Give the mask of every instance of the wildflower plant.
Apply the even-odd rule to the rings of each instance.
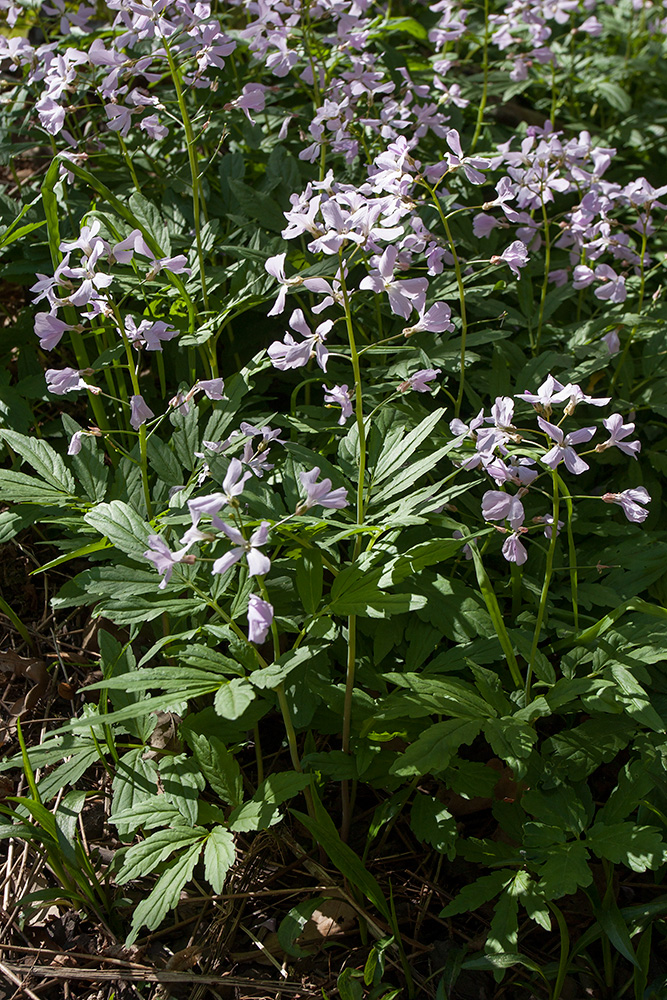
[[[372,840],[401,815],[412,841],[438,853],[445,867],[458,855],[478,871],[441,910],[447,918],[494,902],[483,958],[459,957],[471,968],[525,967],[555,1000],[569,971],[597,973],[569,939],[559,901],[582,890],[605,937],[603,983],[613,981],[612,943],[629,984],[649,921],[626,917],[613,900],[614,868],[660,872],[667,859],[662,763],[665,752],[665,537],[659,525],[664,434],[663,188],[640,172],[622,133],[628,100],[651,107],[638,65],[664,51],[667,26],[658,5],[517,1],[471,9],[453,0],[402,8],[361,0],[273,3],[109,0],[105,12],[60,0],[36,14],[6,2],[2,123],[6,159],[15,171],[9,139],[23,122],[19,151],[37,147],[35,175],[4,197],[1,243],[8,276],[25,287],[27,304],[11,327],[0,434],[8,459],[0,475],[3,539],[42,519],[58,554],[39,568],[73,571],[50,604],[56,618],[87,607],[100,619],[101,700],[28,752],[33,768],[69,757],[34,784],[44,808],[101,760],[114,779],[111,821],[128,846],[115,872],[118,886],[155,877],[124,930],[130,941],[161,924],[200,864],[213,893],[221,894],[241,837],[275,828],[291,812],[390,927],[408,995],[416,995],[395,912],[372,872]],[[541,967],[522,955],[523,912],[534,926],[560,934],[560,961]],[[153,752],[157,710],[178,715],[178,746]],[[452,803],[482,801],[494,821],[481,832]],[[26,802],[15,802],[2,836],[27,836]],[[266,722],[282,725],[281,755],[269,766],[264,747]],[[520,96],[536,108],[513,132],[503,122]],[[583,82],[597,57],[608,70],[590,99]],[[614,772],[603,802],[594,782],[607,764]],[[594,880],[600,867],[607,884],[603,903]],[[501,795],[499,772],[514,791]]]

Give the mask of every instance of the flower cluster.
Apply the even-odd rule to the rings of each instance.
[[[524,498],[541,493],[539,480],[549,473],[557,473],[561,464],[573,475],[581,475],[590,468],[576,447],[588,444],[597,433],[597,426],[586,426],[567,431],[562,426],[581,403],[601,407],[607,406],[612,399],[587,395],[579,385],[571,383],[564,385],[550,374],[535,392],[527,391],[516,394],[515,398],[531,404],[540,433],[515,427],[514,422],[515,400],[509,397],[497,397],[487,418],[483,410],[467,425],[457,419],[449,423],[460,450],[458,462],[462,470],[482,470],[498,487],[484,492],[481,508],[483,520],[494,524],[506,537],[501,550],[506,560],[521,565],[527,560],[528,552],[522,541],[532,529],[527,525]],[[614,447],[636,459],[641,447],[639,440],[625,441],[635,430],[635,423],[624,423],[621,414],[613,413],[601,421],[609,437],[584,454],[593,454]],[[607,493],[599,498],[606,502],[619,504],[630,521],[640,523],[649,515],[645,506],[651,499],[643,486],[620,493]],[[551,539],[554,522],[554,513],[546,512],[532,517],[533,524],[541,525],[545,536]],[[554,410],[563,411],[556,424]],[[557,534],[563,524],[558,521]]]

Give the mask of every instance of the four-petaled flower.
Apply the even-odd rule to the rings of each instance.
[[[576,452],[572,445],[588,442],[596,432],[596,427],[588,427],[579,429],[565,435],[562,429],[550,423],[538,415],[538,423],[541,429],[556,443],[541,459],[550,469],[555,469],[563,461],[567,469],[574,474],[581,474],[588,470],[589,466]]]
[[[615,413],[606,418],[603,418],[603,424],[610,434],[610,438],[606,441],[601,443],[596,446],[596,451],[603,451],[610,447],[614,446],[626,454],[636,458],[641,448],[641,444],[638,440],[632,441],[625,441],[623,440],[635,431],[635,423],[624,424],[621,414]]]
[[[213,563],[212,574],[223,574],[245,555],[247,560],[249,576],[265,575],[269,570],[271,565],[270,560],[259,548],[266,543],[270,526],[268,521],[263,521],[258,529],[246,540],[239,530],[220,521],[219,528],[236,546]]]
[[[256,644],[260,644],[264,642],[273,621],[274,610],[271,604],[252,593],[249,598],[247,613],[248,625],[248,637],[249,641]]]
[[[307,494],[306,499],[297,504],[296,513],[303,514],[313,506],[320,505],[329,508],[340,509],[348,505],[347,492],[343,487],[332,490],[332,481],[326,477],[319,483],[315,482],[320,475],[320,467],[314,467],[310,472],[301,472],[299,476]]]
[[[643,487],[628,489],[620,493],[606,493],[600,498],[607,503],[615,503],[621,506],[628,520],[632,522],[639,523],[643,522],[648,515],[648,511],[642,506],[650,502],[651,498],[647,490]]]

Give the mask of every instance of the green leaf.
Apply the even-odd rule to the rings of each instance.
[[[0,501],[22,504],[35,504],[46,507],[51,506],[67,506],[71,499],[70,495],[23,473],[6,470],[0,470]]]
[[[126,753],[115,765],[115,772],[112,784],[113,796],[113,811],[118,815],[127,815],[127,819],[120,820],[117,824],[122,837],[135,830],[139,824],[134,822],[134,811],[145,801],[153,800],[157,795],[157,767],[153,759],[144,759],[145,747],[140,747]]]
[[[165,797],[177,808],[179,812],[191,825],[195,825],[197,820],[199,792],[203,790],[205,782],[195,760],[184,754],[163,758],[158,769]]]
[[[205,843],[204,854],[205,875],[213,889],[214,893],[222,893],[226,876],[235,859],[235,850],[234,839],[229,830],[221,826],[215,826],[211,831]]]
[[[106,493],[108,477],[108,469],[104,462],[104,454],[98,447],[96,438],[91,435],[82,435],[80,453],[70,457],[72,468],[77,481],[82,487],[87,498],[95,503],[103,501]],[[70,437],[82,429],[73,419],[65,413],[61,417],[66,434]]]
[[[390,773],[402,777],[431,773],[438,774],[447,768],[452,756],[461,745],[471,743],[480,731],[481,725],[480,721],[455,719],[431,725],[391,766]]]
[[[537,739],[537,734],[532,727],[511,717],[502,717],[504,718],[487,720],[484,725],[484,734],[495,754],[503,760],[510,762],[529,756]]]
[[[262,782],[251,799],[233,811],[229,819],[230,828],[236,832],[266,829],[280,819],[278,808],[282,803],[292,798],[311,784],[311,776],[302,773],[286,771],[271,775]]]
[[[651,704],[649,696],[633,675],[630,670],[618,663],[613,663],[609,668],[622,693],[622,699],[630,716],[649,728],[658,732],[665,732],[665,723]]]
[[[278,941],[285,952],[292,957],[299,958],[306,956],[309,952],[297,945],[295,943],[314,912],[324,901],[324,896],[304,901],[291,908],[280,924],[277,931]]]
[[[550,901],[565,895],[573,895],[579,887],[586,887],[592,883],[593,877],[588,862],[588,852],[584,843],[577,841],[573,841],[563,844],[555,845],[550,851],[546,862],[541,866],[539,888]]]
[[[23,460],[28,462],[41,478],[45,482],[56,489],[73,496],[76,490],[74,480],[63,460],[53,448],[43,439],[34,437],[28,437],[6,429],[1,429],[0,436],[13,450],[20,455]]]
[[[392,673],[383,674],[386,680],[413,693],[417,702],[421,702],[427,711],[451,715],[455,717],[481,720],[495,716],[495,711],[486,701],[482,699],[471,685],[453,678],[443,678],[414,673]]]
[[[448,811],[441,802],[431,796],[417,792],[412,804],[410,821],[413,832],[418,839],[430,844],[439,852],[448,856],[451,861],[455,853],[454,847],[457,837],[457,831],[456,820]]]
[[[139,560],[143,560],[143,553],[147,548],[148,537],[151,532],[150,527],[144,519],[131,507],[125,502],[118,500],[113,500],[108,503],[100,503],[84,515],[84,521],[93,528],[108,539],[112,544],[123,552]]]
[[[243,784],[239,766],[234,756],[227,748],[223,742],[214,736],[207,737],[189,730],[187,737],[201,771],[213,790],[227,803],[236,809],[242,802]]]
[[[191,878],[201,852],[201,844],[197,843],[166,869],[159,878],[150,894],[138,904],[133,915],[131,932],[126,941],[127,946],[133,944],[141,927],[145,925],[150,930],[156,929],[168,911],[176,906],[179,902],[182,888]]]
[[[306,815],[295,810],[291,810],[292,814],[306,827],[326,853],[332,862],[345,877],[371,901],[387,922],[391,922],[390,910],[378,882],[367,870],[358,855],[346,844],[340,838],[331,818],[315,793],[313,797],[314,809],[314,817]]]
[[[201,841],[204,830],[181,827],[177,827],[172,829],[160,830],[152,834],[145,840],[130,847],[124,858],[121,869],[117,876],[118,884],[124,884],[135,879],[149,874],[172,854],[181,848],[187,847],[197,841]]]
[[[623,114],[627,114],[632,108],[632,100],[628,93],[619,85],[607,80],[599,80],[595,82],[594,91],[597,96],[601,97],[611,106]]]
[[[214,702],[215,711],[220,717],[229,720],[234,720],[240,717],[256,697],[256,692],[249,680],[237,677],[223,684],[216,692]]]
[[[423,441],[431,435],[437,425],[443,418],[445,410],[441,407],[427,416],[411,431],[405,437],[393,435],[387,436],[387,443],[381,452],[375,468],[371,470],[371,480],[374,488],[402,468]]]
[[[263,227],[279,233],[285,228],[286,222],[285,217],[280,207],[274,199],[241,181],[230,177],[228,181],[229,188],[239,207],[248,218],[257,220]]]
[[[439,917],[449,917],[475,910],[488,901],[492,899],[508,885],[513,879],[515,872],[503,869],[481,877],[474,882],[464,887],[461,891],[440,913]]]
[[[133,192],[129,199],[129,206],[134,216],[145,228],[162,251],[160,256],[171,256],[171,248],[166,221],[157,207],[142,195],[137,192]]]
[[[169,827],[180,823],[181,815],[174,805],[163,795],[154,795],[135,803],[130,807],[117,810],[109,818],[109,822],[117,826],[123,836],[140,828],[148,830],[160,827]]]
[[[354,977],[352,968],[346,967],[337,979],[337,989],[341,1000],[362,1000],[363,996],[363,988],[358,979]]]
[[[288,651],[266,667],[255,670],[250,674],[249,679],[256,687],[263,690],[276,688],[298,667],[313,659],[322,650],[303,644],[296,652]]]
[[[318,549],[302,548],[296,563],[296,570],[295,575],[297,590],[305,612],[309,615],[314,615],[322,598],[323,586],[323,566],[321,553]]]
[[[638,826],[629,821],[611,824],[596,823],[587,832],[586,843],[598,857],[604,858],[615,863],[622,863],[634,871],[641,872],[658,869],[667,859],[667,848],[658,829],[651,826]]]

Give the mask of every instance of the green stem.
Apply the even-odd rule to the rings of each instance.
[[[560,1000],[561,994],[569,966],[569,950],[570,938],[566,922],[560,909],[551,901],[548,905],[556,918],[559,927],[560,937],[560,957],[558,967],[557,977],[550,995],[550,1000]]]
[[[483,562],[475,541],[471,539],[468,544],[473,558],[478,584],[508,664],[512,678],[517,688],[523,686],[523,681],[510,638],[507,632],[493,587],[484,567]]]
[[[645,227],[642,236],[641,255],[640,266],[640,288],[637,315],[641,316],[645,291],[645,257],[647,242],[647,235]],[[617,382],[626,360],[632,342],[636,333],[638,324],[635,324],[630,332],[612,379],[611,384],[611,390],[615,389]]]
[[[525,685],[525,700],[528,705],[530,697],[530,686],[542,627],[545,613],[550,583],[553,573],[553,561],[557,542],[559,505],[559,477],[555,471],[552,475],[553,483],[553,519],[550,543],[548,548],[544,578],[534,631]]]
[[[205,274],[204,257],[201,236],[201,227],[200,208],[204,208],[200,190],[195,138],[181,85],[179,73],[167,40],[163,36],[163,43],[176,93],[179,108],[185,131],[187,152],[190,168],[192,187],[192,198],[198,261],[199,259],[200,277],[204,309],[208,311],[209,305]]]
[[[536,354],[539,350],[547,291],[549,278],[551,249],[550,228],[546,208],[543,198],[541,200],[544,229],[545,249],[545,269],[541,292],[537,333],[533,353]]]
[[[489,0],[484,0],[484,26],[483,49],[483,82],[481,99],[479,105],[476,125],[470,148],[470,155],[474,153],[482,129],[484,112],[486,108],[488,91],[489,67],[488,51],[489,43]]]
[[[142,479],[142,484],[148,519],[152,519],[153,515],[149,484],[148,469],[146,425],[142,424],[139,428],[140,463]],[[114,308],[119,332],[123,342],[128,363],[128,367],[134,395],[141,395],[139,383],[131,346],[127,337],[118,311]]]
[[[459,294],[461,318],[461,338],[459,388],[454,411],[455,418],[459,417],[463,399],[465,382],[465,357],[467,330],[468,326],[465,299],[465,292],[462,273],[459,259],[449,224],[435,191],[427,182],[423,181],[424,185],[430,193],[446,234],[453,260],[456,279]]]

